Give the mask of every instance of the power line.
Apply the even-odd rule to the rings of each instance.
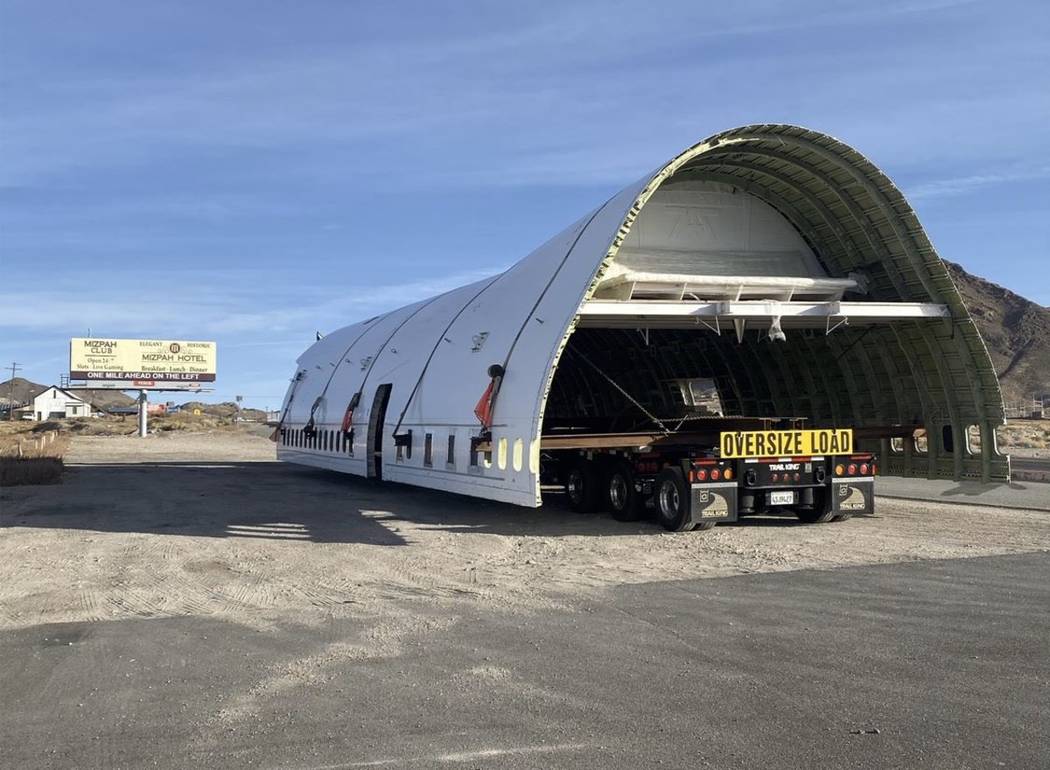
[[[9,400],[8,407],[9,421],[13,420],[15,404],[14,395],[14,381],[17,371],[23,368],[21,365],[13,361],[9,368],[11,372],[11,376],[9,382]]]

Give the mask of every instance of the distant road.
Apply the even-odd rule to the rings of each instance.
[[[1021,470],[1044,471],[1050,474],[1050,458],[1041,458],[1023,457],[1011,456],[1011,466],[1013,470]]]

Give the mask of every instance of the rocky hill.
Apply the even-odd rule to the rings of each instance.
[[[950,262],[945,262],[985,342],[999,377],[1005,400],[1009,402],[1029,399],[1042,394],[1050,395],[1050,310],[992,282],[969,273],[960,266]]]
[[[124,407],[133,406],[137,403],[136,399],[120,391],[109,389],[77,389],[76,393],[96,407],[104,410],[116,407]]]
[[[21,377],[16,377],[0,383],[0,404],[13,403],[17,405],[26,403],[34,398],[40,393],[45,390],[47,386],[38,384]]]

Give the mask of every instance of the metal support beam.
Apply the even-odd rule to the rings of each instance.
[[[707,302],[590,300],[581,307],[578,326],[583,327],[639,327],[686,328],[701,324],[713,329],[725,322],[728,328],[734,328],[739,321],[747,321],[770,324],[777,316],[788,326],[828,329],[834,319],[849,318],[850,325],[920,319],[939,319],[949,317],[950,313],[946,305],[929,303],[893,302],[803,302],[731,301]]]

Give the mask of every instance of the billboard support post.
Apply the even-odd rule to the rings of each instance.
[[[139,403],[138,422],[138,434],[141,439],[147,437],[148,419],[148,410],[147,391],[143,389],[139,391],[138,405]]]

